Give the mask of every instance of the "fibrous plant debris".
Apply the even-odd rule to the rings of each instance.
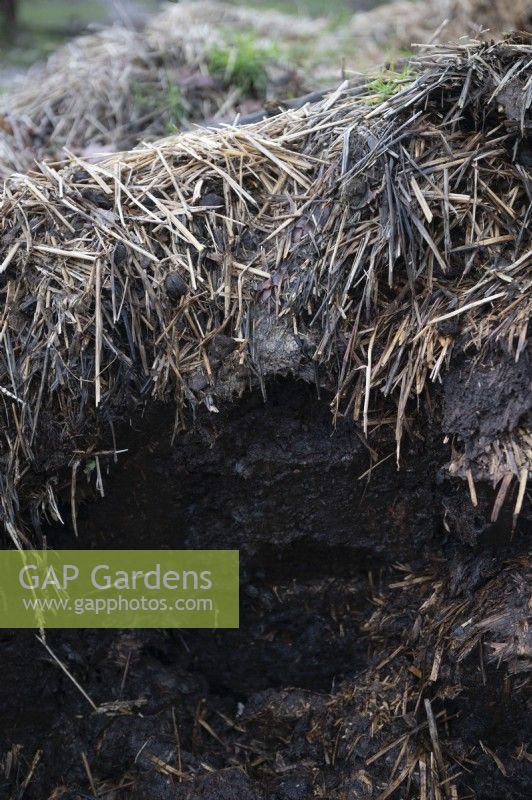
[[[526,355],[531,293],[529,146],[530,43],[518,37],[501,44],[433,49],[414,60],[405,86],[375,107],[373,84],[351,91],[342,87],[323,101],[253,126],[172,137],[94,165],[73,157],[61,173],[44,166],[41,175],[12,178],[5,185],[2,212],[3,295],[1,384],[4,401],[2,517],[16,541],[20,540],[20,505],[55,509],[53,478],[60,469],[85,460],[104,440],[109,451],[108,426],[138,402],[172,399],[178,407],[177,427],[183,424],[182,405],[202,402],[214,411],[217,403],[270,374],[291,374],[336,384],[333,412],[359,420],[364,434],[387,419],[395,426],[398,460],[402,436],[414,403],[425,403],[428,387],[439,382],[450,364],[465,358],[464,392],[472,369],[487,357],[517,362]],[[499,489],[498,509],[517,478],[516,515],[520,509],[530,468],[530,396],[525,369],[522,397],[505,423],[466,432],[454,414],[445,431],[451,440],[450,469],[467,477],[474,500],[474,478],[488,476]]]
[[[153,17],[142,31],[117,26],[76,38],[53,54],[44,65],[36,64],[14,89],[1,98],[0,107],[3,135],[0,141],[0,175],[32,168],[36,158],[64,158],[64,147],[77,153],[102,152],[133,147],[141,140],[159,137],[196,122],[214,122],[219,118],[233,120],[238,113],[252,111],[266,103],[303,94],[308,88],[302,71],[287,62],[289,45],[296,40],[307,42],[321,25],[310,20],[290,21],[283,33],[276,13],[247,14],[218,3],[179,3],[179,5]]]
[[[529,753],[524,735],[527,681],[531,665],[529,563],[506,525],[503,546],[493,554],[471,535],[480,552],[444,538],[458,518],[465,530],[463,494],[468,494],[473,532],[484,505],[487,479],[492,519],[527,514],[527,480],[531,471],[529,314],[531,305],[530,190],[531,43],[518,34],[499,44],[433,47],[413,59],[408,71],[381,73],[355,89],[344,85],[321,101],[250,126],[183,133],[94,164],[71,155],[62,171],[43,164],[40,173],[8,179],[2,201],[0,270],[4,303],[0,329],[2,520],[17,546],[36,540],[29,527],[70,512],[75,532],[83,472],[100,491],[123,447],[124,421],[138,427],[165,403],[164,436],[181,442],[193,412],[203,422],[211,454],[221,433],[206,422],[251,387],[268,393],[275,376],[293,376],[329,393],[338,428],[351,423],[338,458],[310,416],[294,412],[307,440],[298,443],[292,422],[247,420],[262,436],[244,460],[246,441],[234,446],[232,470],[239,478],[266,460],[255,481],[272,474],[286,483],[285,493],[314,489],[316,476],[358,452],[349,437],[368,455],[370,488],[378,483],[383,460],[373,447],[382,432],[394,443],[385,459],[430,464],[418,455],[431,439],[447,452],[440,476],[446,512],[432,557],[421,559],[422,515],[412,488],[380,513],[411,547],[408,564],[382,552],[382,540],[358,502],[352,504],[352,525],[365,524],[364,548],[375,538],[367,579],[337,576],[342,557],[326,552],[332,532],[320,521],[319,576],[305,574],[312,548],[302,539],[292,563],[281,537],[297,543],[293,520],[282,520],[272,544],[281,573],[273,587],[252,576],[253,563],[244,545],[243,627],[229,638],[163,632],[57,636],[46,643],[2,641],[14,665],[20,662],[33,677],[18,689],[33,704],[52,709],[44,742],[25,726],[9,675],[1,686],[8,732],[17,730],[1,760],[0,786],[13,795],[60,800],[79,795],[135,799],[359,800],[526,797]],[[193,518],[213,504],[202,460],[188,481],[177,449],[178,477]],[[125,482],[161,484],[168,478],[144,474],[134,461]],[[244,522],[250,523],[260,493],[252,479]],[[322,520],[326,503],[320,494],[302,510]],[[324,664],[324,637],[337,670]],[[146,422],[149,453],[158,443]],[[296,477],[311,464],[314,482]],[[361,669],[362,644],[368,648],[367,668]],[[320,688],[323,670],[335,681]],[[196,545],[212,534],[206,523]],[[226,429],[235,443],[239,425]],[[168,528],[167,507],[157,509]],[[151,488],[153,508],[162,500]],[[113,534],[124,545],[120,524]]]
[[[66,148],[79,155],[134,147],[141,140],[148,140],[199,122],[233,121],[237,113],[249,113],[264,105],[272,113],[286,100],[317,88],[336,86],[344,74],[376,66],[386,58],[395,63],[416,42],[457,40],[462,35],[497,38],[507,29],[527,29],[531,1],[486,3],[482,0],[421,3],[399,1],[353,15],[348,24],[335,28],[327,20],[296,17],[274,11],[242,8],[213,0],[196,0],[171,5],[151,18],[143,30],[136,31],[116,26],[76,39],[58,50],[44,65],[38,64],[16,86],[0,98],[0,176],[33,168],[36,159],[61,159]]]

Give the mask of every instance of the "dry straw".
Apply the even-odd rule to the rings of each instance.
[[[45,508],[58,515],[54,489],[56,478],[89,458],[113,448],[111,426],[146,401],[203,402],[213,410],[220,398],[276,371],[300,373],[311,362],[337,387],[333,410],[359,420],[366,433],[393,414],[398,451],[411,401],[422,400],[428,384],[439,381],[455,351],[484,351],[499,343],[517,360],[525,347],[531,303],[530,182],[522,140],[530,120],[532,47],[525,36],[501,44],[433,47],[412,61],[411,76],[367,83],[366,89],[342,87],[321,102],[249,126],[183,133],[93,165],[72,156],[61,173],[43,165],[42,173],[7,180],[2,204],[0,268],[4,303],[0,326],[0,390],[2,394],[2,516],[17,544],[24,535],[20,519],[30,510],[34,523]],[[479,460],[457,466],[455,471],[491,478],[507,490],[513,476],[522,482],[531,469],[530,431],[524,428],[487,443]]]
[[[232,121],[237,113],[252,111],[266,102],[304,93],[307,88],[302,72],[285,60],[294,42],[307,43],[318,34],[324,23],[292,19],[276,12],[247,13],[243,10],[208,1],[195,3],[182,3],[152,18],[145,29],[137,31],[117,26],[76,38],[62,47],[43,64],[36,64],[0,101],[0,175],[31,168],[36,157],[61,158],[64,146],[81,154],[88,149],[99,152],[133,147],[142,139],[159,137],[193,122],[227,118]],[[285,19],[284,32],[280,22]]]
[[[320,86],[335,86],[346,73],[376,66],[385,58],[396,61],[413,42],[446,41],[489,28],[488,36],[498,37],[503,30],[526,28],[532,0],[489,2],[474,0],[415,2],[399,0],[368,12],[356,12],[349,22],[333,29],[327,20],[296,17],[273,11],[248,10],[213,0],[196,0],[172,5],[150,18],[144,30],[136,31],[117,26],[75,39],[54,53],[45,65],[38,64],[0,100],[0,176],[33,168],[35,158],[61,159],[65,146],[78,154],[132,148],[140,141],[165,135],[173,127],[184,128],[193,123],[224,119],[232,122],[237,113],[249,113],[265,102],[274,104]]]

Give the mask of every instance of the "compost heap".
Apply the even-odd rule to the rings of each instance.
[[[59,49],[45,64],[36,64],[17,85],[0,98],[0,176],[32,169],[36,159],[63,159],[65,148],[82,155],[135,147],[139,141],[152,139],[199,122],[234,121],[236,114],[248,114],[265,105],[271,114],[285,101],[320,87],[336,86],[342,75],[376,66],[386,58],[395,62],[415,42],[456,40],[462,35],[500,37],[502,30],[525,29],[530,25],[530,0],[518,0],[509,7],[506,2],[487,3],[482,0],[420,3],[394,2],[368,12],[357,12],[347,24],[335,27],[327,20],[288,15],[274,11],[242,8],[213,0],[197,0],[170,5],[150,19],[143,30],[138,31],[116,26],[78,38]]]
[[[36,158],[63,158],[65,148],[84,154],[134,147],[140,140],[161,136],[194,122],[214,121],[219,118],[233,120],[238,113],[250,112],[268,102],[303,94],[308,87],[302,72],[287,62],[290,47],[297,41],[307,46],[324,24],[271,12],[245,13],[235,7],[230,15],[224,3],[179,3],[173,14],[163,12],[154,16],[142,31],[114,26],[95,33],[78,37],[60,48],[43,64],[36,64],[1,101],[0,175],[32,168]]]
[[[72,157],[63,170],[10,178],[5,184],[1,222],[3,317],[1,321],[2,515],[6,530],[19,547],[41,539],[56,547],[78,535],[81,546],[175,546],[179,522],[182,547],[239,547],[242,560],[242,623],[239,631],[47,633],[48,651],[34,638],[5,634],[3,785],[25,797],[220,798],[526,798],[529,781],[526,688],[531,665],[529,567],[523,535],[532,518],[527,488],[532,452],[529,320],[531,305],[530,40],[517,34],[500,44],[432,48],[413,60],[411,76],[368,82],[364,90],[343,86],[322,101],[249,126],[185,133],[94,164]],[[66,674],[47,653],[57,652]]]

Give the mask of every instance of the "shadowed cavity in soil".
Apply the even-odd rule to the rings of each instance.
[[[472,550],[490,528],[481,502],[474,515],[461,514],[467,496],[437,478],[442,455],[425,423],[425,434],[404,441],[402,471],[396,471],[393,436],[384,429],[375,431],[368,437],[374,460],[388,459],[360,480],[371,464],[370,452],[355,426],[342,419],[333,429],[327,401],[317,399],[315,387],[281,380],[269,387],[267,405],[259,393],[252,393],[217,416],[198,411],[195,428],[170,443],[171,409],[135,421],[133,431],[119,436],[118,447],[127,446],[130,452],[104,472],[105,498],[95,499],[93,486],[79,484],[79,536],[76,540],[64,505],[65,526],[51,525],[45,533],[49,546],[93,548],[238,548],[241,552],[241,628],[235,631],[55,631],[47,634],[49,644],[96,704],[143,699],[142,716],[95,714],[81,694],[50,659],[32,632],[4,632],[1,637],[4,667],[0,696],[2,711],[1,750],[5,753],[20,744],[16,764],[21,777],[4,780],[4,789],[20,784],[37,750],[44,752],[25,793],[26,800],[46,797],[59,786],[87,791],[87,775],[80,753],[85,753],[96,779],[125,784],[116,799],[147,797],[164,800],[176,797],[175,775],[162,774],[156,762],[176,764],[176,728],[183,770],[203,774],[205,767],[224,770],[202,797],[261,797],[235,765],[228,740],[240,736],[239,711],[268,705],[270,694],[281,707],[271,723],[272,753],[286,736],[295,748],[300,735],[300,760],[310,759],[304,734],[297,731],[298,705],[320,707],[343,681],[355,680],[368,664],[365,625],[374,605],[372,599],[389,566],[396,561],[422,565],[429,559]],[[303,776],[278,777],[275,798],[304,798],[311,769]],[[249,738],[252,760],[274,757]],[[444,509],[451,522],[449,534],[440,527]]]

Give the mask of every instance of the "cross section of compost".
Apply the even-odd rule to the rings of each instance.
[[[522,800],[530,796],[529,680],[532,669],[529,534],[532,520],[529,485],[532,469],[532,380],[529,319],[532,308],[530,222],[532,218],[530,34],[517,32],[501,41],[432,45],[408,60],[407,71],[341,85],[331,94],[248,124],[185,132],[95,162],[70,155],[60,170],[50,166],[5,180],[0,213],[0,518],[12,548],[235,549],[240,550],[240,628],[228,630],[98,630],[1,633],[0,800]]]
[[[237,631],[48,631],[47,643],[99,709],[97,713],[30,632],[2,633],[5,669],[0,687],[3,753],[12,753],[11,774],[3,780],[3,796],[10,797],[8,786],[21,785],[39,754],[24,798],[94,798],[85,764],[101,798],[275,798],[282,800],[373,797],[369,784],[387,783],[391,760],[383,756],[369,774],[362,765],[379,748],[369,734],[368,697],[378,704],[378,682],[391,680],[379,653],[405,651],[402,667],[423,689],[422,662],[433,663],[437,651],[431,638],[409,641],[412,624],[430,627],[418,610],[441,580],[455,581],[442,592],[461,606],[497,576],[501,560],[512,563],[512,579],[518,581],[523,522],[510,545],[501,526],[489,523],[489,504],[482,500],[472,516],[468,494],[437,475],[441,452],[428,425],[407,443],[404,468],[398,472],[391,457],[367,476],[369,453],[354,424],[341,420],[333,430],[326,398],[319,399],[314,386],[283,379],[268,386],[267,402],[255,391],[218,415],[200,413],[193,428],[171,444],[167,433],[173,411],[164,407],[135,421],[126,439],[130,451],[108,470],[103,500],[82,495],[78,524],[80,547],[196,548],[237,547],[241,552],[241,625]],[[458,764],[467,761],[456,780],[465,797],[473,786],[479,798],[526,797],[526,760],[515,761],[527,723],[522,695],[512,696],[511,681],[496,665],[483,664],[477,647],[462,664],[459,680],[443,665],[433,713],[440,714],[442,745]],[[405,712],[392,723],[398,744],[389,751],[393,761],[408,738],[431,741],[425,723],[405,699]],[[479,761],[467,758],[480,740],[506,763],[506,778],[489,755]],[[56,524],[45,532],[55,546],[72,546],[74,532]],[[393,437],[385,432],[371,441],[385,455],[394,450]],[[445,510],[463,526],[441,527]],[[510,612],[520,617],[518,595]],[[406,683],[390,693],[408,692]]]

